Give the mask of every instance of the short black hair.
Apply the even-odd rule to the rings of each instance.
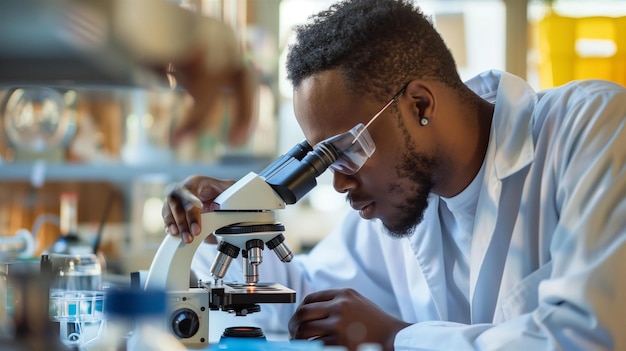
[[[365,94],[381,100],[388,99],[412,79],[422,79],[439,81],[455,89],[460,89],[464,86],[459,76],[454,59],[439,33],[435,29],[430,18],[424,15],[421,9],[408,0],[345,0],[332,5],[327,9],[309,18],[309,23],[296,27],[296,43],[290,46],[287,58],[287,75],[294,88],[298,88],[302,80],[317,73],[331,69],[340,69],[348,88],[353,92]]]

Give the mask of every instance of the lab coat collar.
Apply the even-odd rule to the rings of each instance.
[[[476,92],[489,101],[495,101],[495,109],[493,118],[489,145],[486,156],[486,168],[484,184],[480,194],[474,227],[470,259],[470,296],[473,322],[487,322],[491,320],[496,307],[494,303],[497,288],[494,284],[504,272],[495,269],[502,266],[505,259],[500,245],[508,241],[510,233],[502,232],[496,235],[496,228],[499,221],[497,208],[507,201],[507,194],[518,190],[507,186],[507,178],[525,169],[534,159],[534,143],[532,129],[532,113],[538,100],[537,95],[531,87],[521,79],[505,72],[488,71],[468,82],[469,88],[474,88],[473,83],[477,78]]]
[[[466,85],[484,99],[495,104],[495,109],[491,127],[490,147],[495,147],[495,169],[497,177],[501,180],[515,173],[532,162],[534,158],[534,147],[531,130],[532,126],[531,116],[537,101],[537,94],[523,79],[505,72],[492,70],[483,73],[467,81]]]

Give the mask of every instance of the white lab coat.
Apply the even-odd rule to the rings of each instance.
[[[470,287],[471,325],[448,322],[447,294],[443,262],[441,230],[438,212],[439,197],[431,195],[424,219],[410,238],[392,239],[382,232],[379,221],[365,221],[354,212],[349,214],[341,226],[318,244],[310,254],[297,256],[291,263],[283,264],[267,251],[260,271],[262,280],[279,282],[297,291],[299,301],[310,291],[341,287],[354,288],[391,314],[414,324],[400,331],[395,338],[395,350],[626,350],[626,180],[626,89],[614,84],[596,81],[576,82],[563,87],[536,93],[522,79],[503,72],[488,71],[466,83],[485,99],[496,104],[472,238],[470,261]],[[264,305],[255,320],[266,328],[285,327],[297,305],[286,304],[273,306]],[[195,255],[192,268],[199,277],[206,279],[215,250],[213,245],[203,244]],[[241,280],[241,268],[233,264],[226,279]]]

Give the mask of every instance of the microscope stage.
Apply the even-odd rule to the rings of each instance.
[[[214,284],[203,284],[204,289],[211,291],[211,295],[217,293],[221,296],[223,305],[249,305],[261,303],[295,303],[296,292],[277,283],[259,283],[255,285],[250,285],[233,282],[235,283],[224,283],[217,286]],[[223,293],[218,290],[223,289]]]

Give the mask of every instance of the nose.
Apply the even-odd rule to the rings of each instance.
[[[335,171],[333,173],[333,186],[336,191],[340,193],[345,193],[352,189],[353,189],[357,186],[356,180],[353,175],[348,175]]]

